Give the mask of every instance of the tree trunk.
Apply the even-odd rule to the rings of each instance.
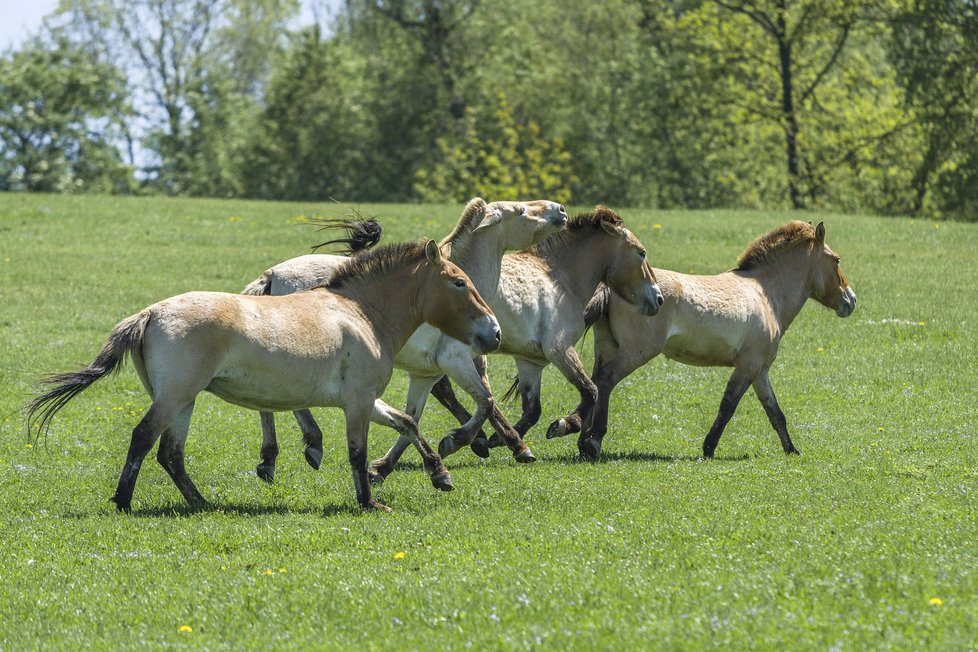
[[[787,162],[789,196],[794,209],[804,208],[804,203],[797,184],[799,177],[797,142],[799,130],[793,104],[791,45],[787,38],[787,31],[785,21],[785,0],[779,0],[777,4],[778,49],[779,53],[780,74],[782,85],[782,124],[785,135]]]

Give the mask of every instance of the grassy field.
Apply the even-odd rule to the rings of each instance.
[[[433,490],[414,453],[377,493],[394,514],[364,514],[356,510],[339,410],[318,411],[328,440],[320,472],[305,465],[295,422],[279,418],[281,453],[275,485],[262,484],[254,473],[260,439],[257,416],[204,394],[198,401],[188,446],[188,470],[212,506],[192,512],[152,456],[142,468],[131,515],[118,514],[107,498],[113,493],[133,428],[149,402],[131,368],[92,387],[58,415],[49,435],[31,446],[16,410],[34,395],[37,376],[90,361],[115,323],[159,299],[193,289],[237,291],[273,263],[305,252],[318,238],[302,217],[342,215],[334,205],[150,199],[0,195],[0,650],[153,648],[622,649],[662,648],[973,649],[978,637],[978,487],[975,392],[978,225],[816,214],[859,297],[859,306],[848,320],[810,302],[787,334],[771,376],[801,457],[786,457],[760,406],[749,391],[710,462],[698,460],[703,437],[715,415],[728,372],[655,360],[623,383],[615,397],[602,461],[578,463],[574,438],[545,441],[545,425],[576,403],[576,393],[550,368],[545,375],[543,417],[528,439],[540,462],[519,466],[500,450],[484,463],[466,450],[447,460],[457,489],[446,495]],[[775,212],[664,212],[622,210],[623,217],[648,247],[654,266],[711,274],[729,268],[748,241],[789,217]],[[359,206],[382,219],[390,240],[447,234],[461,206]],[[432,400],[421,430],[435,443],[454,423]],[[501,395],[514,364],[500,357],[491,362],[493,383]],[[394,441],[390,431],[371,429],[371,456],[377,457]],[[386,397],[403,406],[406,379],[397,371]],[[590,366],[590,343],[579,347]]]

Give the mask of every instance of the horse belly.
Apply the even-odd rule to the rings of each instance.
[[[693,328],[684,328],[674,327],[669,329],[663,349],[663,355],[670,359],[694,366],[734,366],[743,338],[738,323],[699,325]]]

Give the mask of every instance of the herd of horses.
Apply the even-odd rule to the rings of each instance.
[[[536,461],[523,437],[541,416],[540,386],[543,368],[552,363],[580,393],[580,404],[548,427],[547,439],[577,433],[581,457],[597,459],[607,430],[610,393],[621,380],[659,354],[686,364],[733,367],[717,416],[703,444],[704,457],[712,457],[721,434],[747,388],[752,385],[786,453],[796,453],[768,376],[783,334],[810,297],[847,318],[857,300],[825,238],[824,225],[793,220],[752,241],[730,272],[698,277],[650,267],[645,248],[614,211],[602,206],[569,220],[564,206],[548,200],[490,202],[471,199],[451,233],[443,239],[378,246],[381,226],[371,219],[333,222],[347,235],[324,243],[346,245],[345,255],[309,254],[270,267],[241,293],[192,292],[165,299],[119,322],[90,366],[42,379],[48,389],[27,405],[27,427],[45,430],[60,409],[91,384],[119,369],[128,355],[152,403],[135,428],[113,500],[119,510],[130,512],[135,483],[143,460],[159,439],[157,458],[190,505],[205,502],[185,469],[185,447],[196,397],[202,390],[260,413],[262,440],[257,476],[272,482],[278,450],[273,412],[292,411],[302,430],[306,462],[318,470],[323,455],[322,432],[308,408],[341,407],[345,415],[348,452],[358,504],[367,509],[390,510],[371,496],[371,485],[382,483],[411,443],[419,452],[434,487],[447,491],[454,487],[442,460],[467,445],[481,458],[505,444],[519,463]],[[522,414],[514,425],[500,411],[489,387],[485,354],[494,352],[514,357],[518,373],[512,390],[522,397]],[[436,453],[417,428],[430,393],[462,424],[441,440]],[[383,458],[367,463],[367,435],[370,422],[394,428],[399,437]],[[404,412],[380,399],[396,367],[408,372],[410,383]],[[589,327],[594,331],[595,363],[588,375],[574,347]],[[471,415],[455,396],[452,382],[471,396],[476,408]],[[490,437],[481,429],[488,420],[494,432]]]

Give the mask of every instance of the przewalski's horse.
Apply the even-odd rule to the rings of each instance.
[[[495,293],[503,254],[508,250],[521,249],[534,245],[563,228],[568,218],[563,205],[545,200],[522,202],[505,201],[488,204],[478,197],[469,202],[452,232],[439,244],[445,256],[466,271],[480,294],[487,298]],[[519,435],[494,408],[494,403],[483,362],[473,360],[473,354],[469,347],[427,326],[422,326],[396,355],[394,365],[410,374],[410,383],[406,412],[419,422],[429,390],[442,375],[447,374],[472,396],[477,406],[476,413],[465,425],[442,440],[439,451],[444,456],[456,450],[454,436],[467,445],[488,417],[503,436],[519,462],[531,462],[536,460]],[[313,254],[286,261],[271,268],[249,286],[246,292],[286,293],[327,282],[334,270],[343,265],[347,257]],[[322,454],[322,434],[309,410],[300,410],[295,415],[304,435],[306,460],[316,469]],[[272,478],[278,449],[273,415],[262,414],[263,441],[262,460],[257,469],[258,475],[269,482]],[[411,441],[402,434],[384,458],[373,464],[374,479],[381,482],[393,469],[394,465]],[[345,241],[353,250],[361,245],[361,239],[355,235]]]
[[[310,406],[341,406],[345,415],[349,457],[358,501],[363,508],[389,509],[372,499],[367,466],[367,434],[370,421],[395,428],[419,447],[435,488],[451,490],[451,479],[439,457],[420,436],[412,418],[378,400],[392,374],[394,354],[424,321],[483,353],[495,349],[501,333],[491,311],[461,268],[444,259],[435,241],[390,246],[350,258],[331,280],[331,286],[275,298],[200,292],[179,295],[154,304],[118,324],[93,363],[79,371],[52,375],[45,382],[54,386],[28,405],[28,425],[45,429],[58,410],[91,384],[119,368],[128,353],[153,403],[133,432],[128,454],[113,500],[119,510],[128,511],[142,460],[162,434],[157,459],[191,505],[204,500],[184,468],[184,449],[196,395],[205,390],[233,404],[257,410],[293,410]]]
[[[594,211],[577,216],[569,222],[566,230],[527,250],[504,255],[498,289],[490,304],[502,328],[502,343],[496,353],[514,356],[519,374],[511,391],[519,390],[522,401],[522,416],[514,427],[523,436],[539,420],[541,412],[540,388],[543,369],[551,362],[580,393],[581,401],[574,412],[552,423],[547,432],[547,438],[579,432],[597,397],[597,389],[584,368],[574,347],[585,332],[584,310],[599,284],[603,283],[643,315],[656,315],[663,300],[643,245],[625,226],[618,213],[599,205]],[[456,399],[446,376],[431,391],[461,422],[470,419],[467,411]],[[489,443],[481,436],[472,443],[473,450],[482,457],[488,456],[487,447],[501,444],[495,435]]]
[[[644,319],[606,290],[599,291],[588,307],[586,319],[594,327],[595,361],[592,377],[598,388],[599,399],[577,443],[584,457],[597,457],[607,428],[609,399],[612,390],[622,379],[659,354],[690,365],[733,367],[715,421],[704,440],[703,455],[711,458],[722,433],[748,386],[752,385],[786,453],[798,453],[789,436],[785,418],[770,384],[769,370],[776,357],[781,338],[809,297],[847,318],[855,308],[857,298],[839,267],[840,258],[825,243],[825,225],[794,221],[777,228],[753,241],[740,257],[734,270],[714,276],[696,276],[655,269],[666,302],[655,319]]]

